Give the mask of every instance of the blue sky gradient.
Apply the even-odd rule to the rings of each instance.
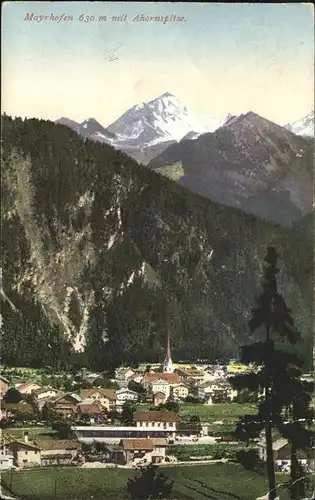
[[[224,4],[65,2],[7,2],[3,5],[2,28],[2,76],[3,110],[16,116],[35,116],[52,119],[64,116],[79,120],[93,116],[107,126],[129,107],[139,102],[149,100],[166,91],[174,93],[191,109],[205,117],[221,118],[228,113],[238,113],[253,110],[279,123],[294,120],[308,113],[313,106],[314,78],[314,18],[311,4]],[[138,14],[153,16],[185,16],[185,22],[162,24],[131,21]],[[73,15],[72,22],[24,21],[26,13],[40,15]],[[107,17],[109,21],[84,23],[78,20],[81,14]],[[112,22],[110,17],[127,13],[127,23]]]

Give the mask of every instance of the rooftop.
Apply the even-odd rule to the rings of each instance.
[[[150,429],[144,426],[122,426],[100,425],[95,425],[93,426],[90,425],[86,426],[72,426],[71,429],[75,432],[82,432],[83,434],[86,432],[88,433],[96,431],[101,433],[103,430],[106,434],[106,431],[117,431],[118,433],[123,432],[140,432],[138,431],[153,432],[151,431],[157,432],[174,431],[173,427],[160,428]]]
[[[133,394],[138,396],[138,393],[127,388],[128,387],[124,387],[116,391],[116,394],[120,394],[126,392],[130,393],[128,394]]]
[[[180,378],[178,374],[174,373],[155,372],[157,373],[147,373],[145,374],[142,382],[146,382],[151,383],[156,381],[160,379],[166,381],[171,384],[177,384],[180,382]]]
[[[180,421],[180,417],[179,416],[176,412],[172,411],[136,411],[134,414],[134,420],[137,422],[143,422],[148,421],[155,422],[153,421],[160,422],[176,422]]]
[[[152,439],[146,438],[130,438],[128,439],[123,439],[121,440],[121,444],[124,450],[145,450],[152,451],[154,448],[154,443]]]
[[[274,441],[272,446],[274,451],[278,451],[279,450],[288,444],[288,441],[284,438],[280,438]],[[267,446],[264,439],[258,443],[258,446],[263,447]]]
[[[40,448],[37,444],[29,442],[26,443],[26,442],[18,440],[13,440],[15,441],[8,442],[6,446],[10,448],[11,449],[18,448],[23,449],[27,449],[40,450]]]
[[[23,392],[24,391],[33,385],[37,386],[38,388],[42,387],[36,382],[26,382],[16,385],[17,388],[19,392]]]
[[[56,403],[65,398],[66,399],[72,399],[74,403],[77,402],[81,401],[81,397],[78,395],[74,393],[70,393],[70,392],[68,393],[64,393],[60,394],[56,397],[52,398],[52,402]]]
[[[202,377],[206,374],[202,371],[197,369],[189,368],[178,368],[177,367],[176,372],[182,376],[193,377]]]
[[[81,395],[85,400],[85,398],[89,398],[95,394],[97,394],[97,393],[110,400],[116,400],[116,391],[112,389],[100,388],[96,388],[92,389],[81,389]]]
[[[82,413],[98,414],[102,414],[103,413],[101,409],[98,404],[94,403],[91,404],[87,403],[82,403],[77,406],[77,410]]]
[[[74,439],[72,440],[39,440],[34,442],[34,444],[38,446],[42,451],[55,450],[66,450],[77,449],[81,448],[81,443]]]

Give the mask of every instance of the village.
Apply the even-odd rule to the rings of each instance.
[[[134,368],[123,367],[116,369],[114,378],[107,380],[102,374],[92,373],[84,369],[72,379],[70,374],[57,383],[59,377],[52,377],[53,383],[44,385],[37,377],[26,372],[26,376],[19,377],[19,382],[13,384],[2,374],[0,379],[1,399],[1,433],[0,464],[1,470],[23,470],[35,467],[62,466],[89,467],[122,467],[133,468],[140,465],[178,463],[205,463],[218,460],[235,460],[237,455],[244,447],[233,435],[236,419],[244,412],[244,408],[253,413],[259,395],[240,393],[232,387],[230,380],[235,374],[242,373],[249,368],[232,360],[227,364],[172,364],[171,345],[168,337],[165,358],[162,365],[145,365]],[[279,471],[289,472],[290,445],[286,440],[280,437],[274,441],[275,460]],[[261,439],[256,442],[255,448],[260,460],[266,461],[265,442]],[[307,457],[300,455],[301,461],[307,465]]]

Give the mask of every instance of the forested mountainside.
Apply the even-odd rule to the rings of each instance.
[[[43,366],[65,366],[74,363],[102,370],[110,369],[123,362],[162,359],[167,329],[171,331],[174,360],[221,357],[235,355],[239,345],[247,336],[247,321],[255,298],[260,291],[259,280],[267,245],[274,244],[280,253],[279,285],[306,341],[306,352],[312,340],[312,234],[305,227],[300,231],[285,229],[196,195],[174,182],[138,164],[126,155],[105,144],[84,139],[65,126],[38,119],[13,119],[4,115],[2,141],[2,243],[1,322],[2,362],[18,365]]]

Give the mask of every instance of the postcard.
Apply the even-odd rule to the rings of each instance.
[[[238,500],[312,499],[315,491],[313,271],[314,65],[314,5],[299,3],[64,2],[11,1],[2,5],[2,189],[0,437],[1,498],[33,500],[221,499]]]

